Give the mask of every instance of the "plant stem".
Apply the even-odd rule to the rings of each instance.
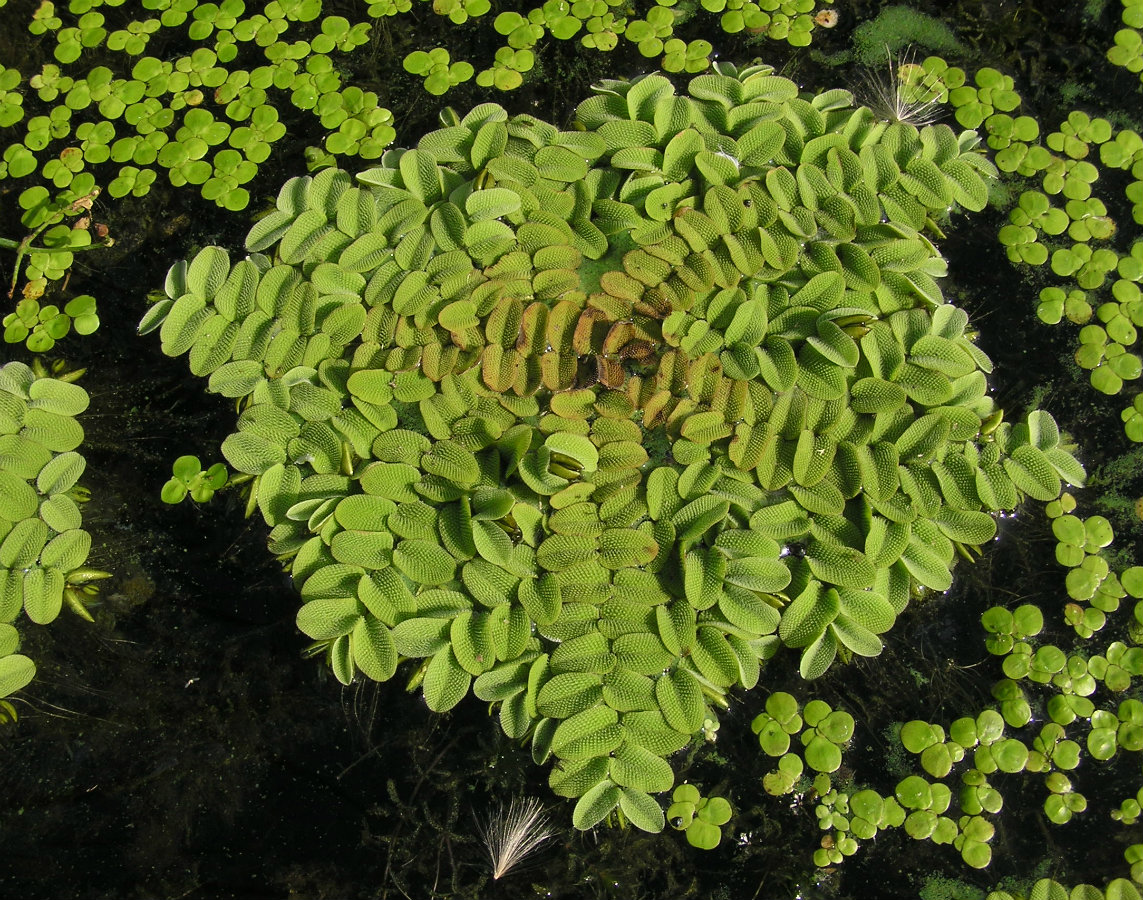
[[[0,237],[0,248],[17,250],[23,253],[36,252],[44,252],[48,253],[59,252],[69,252],[74,253],[102,249],[112,245],[109,237],[88,245],[72,247],[62,247],[54,248],[35,246],[18,241]]]
[[[32,242],[48,228],[62,222],[67,215],[77,215],[85,210],[90,211],[93,202],[102,189],[96,188],[91,192],[71,202],[68,206],[52,213],[32,232],[18,242],[0,237],[0,247],[16,250],[17,256],[8,296],[10,300],[14,295],[18,281],[21,264],[25,255],[29,252],[76,252],[110,246],[114,241],[110,238],[104,238],[101,242],[72,248],[54,250],[50,248],[33,247]]]
[[[48,253],[59,252],[67,252],[74,253],[106,248],[112,245],[113,239],[106,237],[99,241],[86,245],[63,248],[52,248],[33,246],[30,242],[44,229],[43,228],[19,241],[0,237],[0,248],[16,250],[17,257],[8,294],[9,300],[14,296],[18,280],[21,262],[27,253],[42,252]]]

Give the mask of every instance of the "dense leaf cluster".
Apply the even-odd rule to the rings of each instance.
[[[82,601],[83,586],[105,574],[84,567],[91,545],[90,535],[83,529],[79,505],[87,496],[76,485],[85,468],[85,460],[76,450],[83,440],[83,429],[74,418],[88,407],[88,395],[82,388],[15,361],[0,367],[0,697],[7,696],[30,682],[36,668],[29,658],[15,653],[19,637],[13,624],[23,611],[34,624],[48,624],[57,617],[66,598],[76,612],[90,619]]]
[[[810,713],[817,700],[806,703],[804,724],[796,699],[782,691],[771,695],[753,725],[765,753],[778,758],[777,769],[763,779],[767,793],[782,795],[805,789],[802,757],[791,751],[792,738],[801,733],[805,763],[819,773],[813,782],[817,819],[825,834],[814,858],[819,867],[837,865],[880,831],[901,827],[913,839],[951,845],[968,865],[982,869],[990,864],[997,817],[1005,805],[1006,776],[1039,776],[1047,792],[1041,808],[1048,822],[1063,826],[1077,816],[1099,814],[1087,800],[1102,793],[1099,777],[1114,785],[1112,818],[1131,826],[1139,817],[1138,797],[1121,798],[1120,777],[1110,763],[1120,755],[1143,751],[1143,702],[1132,695],[1133,681],[1143,674],[1143,649],[1102,633],[1100,644],[1089,643],[1128,595],[1135,600],[1134,619],[1126,624],[1129,638],[1136,640],[1143,610],[1143,567],[1133,566],[1111,573],[1104,552],[1114,538],[1109,521],[1098,515],[1084,520],[1072,514],[1074,499],[1066,493],[1046,506],[1059,542],[1056,553],[1061,564],[1071,568],[1067,579],[1069,594],[1092,602],[1085,612],[1077,603],[1068,603],[1063,619],[1074,626],[1079,639],[1071,649],[1046,642],[1044,614],[1036,604],[990,608],[981,616],[988,651],[1003,660],[1003,676],[990,690],[995,704],[944,725],[921,720],[907,721],[897,734],[904,750],[916,756],[922,770],[898,780],[892,793],[884,796],[869,786],[834,785],[828,775],[842,766],[841,750],[802,728],[816,718],[828,723],[824,708]],[[1143,845],[1133,844],[1123,852],[1135,881],[1143,870]],[[1070,896],[1094,896],[1086,885]],[[852,729],[842,729],[838,736],[847,739]],[[1127,882],[1116,880],[1120,892]]]
[[[883,635],[919,589],[946,590],[954,556],[994,537],[994,512],[1015,507],[1025,494],[1047,501],[1084,476],[1046,413],[1010,427],[987,393],[988,358],[972,343],[965,313],[944,302],[937,280],[945,264],[922,230],[950,208],[982,209],[992,171],[970,132],[879,122],[842,90],[807,96],[767,67],[718,67],[678,94],[661,75],[605,84],[579,108],[574,132],[485,103],[354,178],[336,168],[286,183],[275,208],[251,229],[244,260],[213,246],[175,267],[140,330],[158,330],[168,355],[188,354],[192,371],[244,409],[222,452],[234,468],[257,478],[253,496],[303,595],[298,625],[325,650],[339,679],[392,677],[402,659],[424,660],[416,678],[431,709],[448,710],[469,692],[498,705],[505,733],[530,740],[537,763],[554,756],[552,790],[579,799],[573,821],[586,829],[618,808],[637,826],[656,831],[665,823],[655,795],[674,784],[667,757],[698,734],[732,686],[754,687],[763,661],[784,645],[800,650],[802,676],[816,678],[839,656],[879,654]]]

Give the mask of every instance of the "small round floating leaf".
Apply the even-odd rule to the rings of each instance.
[[[655,833],[662,831],[666,821],[663,811],[658,802],[645,791],[629,787],[622,787],[619,802],[620,808],[632,824],[644,831]],[[669,781],[663,791],[671,786]]]
[[[962,857],[965,863],[973,868],[982,869],[987,867],[991,860],[992,854],[991,848],[988,844],[972,840],[965,840],[961,848]]]
[[[1110,522],[1105,517],[1096,515],[1088,518],[1084,523],[1084,527],[1086,548],[1091,552],[1095,552],[1095,548],[1103,548],[1110,544],[1114,536]]]
[[[885,801],[877,792],[870,789],[864,789],[853,794],[850,798],[850,809],[853,815],[875,824],[880,822],[884,813]]]
[[[57,568],[66,573],[78,568],[86,561],[91,545],[91,537],[87,532],[76,527],[56,535],[47,542],[40,554],[40,564],[45,567]]]
[[[0,518],[9,522],[17,522],[34,515],[39,507],[40,501],[35,489],[25,481],[10,472],[0,469]]]
[[[790,736],[785,730],[780,722],[768,716],[759,716],[755,721],[763,720],[756,733],[761,747],[769,756],[780,757],[788,751],[790,746]]]
[[[48,540],[49,534],[48,526],[38,518],[26,518],[15,524],[0,543],[0,566],[14,570],[27,569],[34,564]]]
[[[28,657],[15,653],[0,657],[0,698],[8,697],[26,686],[34,678],[36,670],[34,662]]]
[[[1032,604],[1023,604],[1013,612],[1013,626],[1019,634],[1025,637],[1035,636],[1043,630],[1044,624],[1043,615],[1039,607]]]
[[[446,712],[462,700],[467,693],[473,677],[459,665],[451,646],[445,646],[435,653],[427,666],[423,683],[423,691],[427,705],[435,712]]]
[[[621,789],[609,779],[605,779],[588,790],[581,796],[573,811],[573,825],[579,830],[586,831],[602,821],[619,803],[622,796]]]
[[[906,778],[897,784],[895,792],[896,798],[905,808],[917,810],[928,809],[933,803],[932,786],[920,776],[913,775]]]
[[[393,553],[393,563],[402,573],[419,584],[432,585],[442,584],[454,578],[456,562],[446,550],[437,544],[422,540],[402,540],[395,546]]]
[[[297,615],[297,627],[306,635],[316,640],[326,640],[350,633],[360,617],[361,611],[356,598],[326,598],[311,601],[303,605]]]
[[[938,818],[934,813],[926,809],[921,809],[910,813],[906,819],[904,824],[906,832],[915,839],[920,840],[930,838],[936,829]]]
[[[790,793],[798,779],[802,776],[804,769],[802,758],[796,753],[790,752],[783,755],[778,761],[778,770],[764,776],[763,780],[766,791],[776,796]]]
[[[1083,520],[1071,514],[1065,514],[1052,520],[1052,531],[1058,540],[1080,547],[1084,545],[1086,538]]]
[[[24,426],[21,433],[50,451],[57,452],[72,451],[82,443],[84,434],[82,427],[68,415],[60,415],[41,408],[36,408],[29,405],[24,417]]]
[[[61,609],[65,587],[63,573],[58,569],[37,567],[26,570],[23,576],[23,594],[24,608],[30,620],[37,624],[48,624],[57,617]]]
[[[284,447],[267,442],[265,438],[241,431],[230,435],[224,440],[221,448],[224,456],[231,466],[239,471],[258,476],[273,466],[286,462],[286,453]]]
[[[940,739],[934,732],[933,726],[928,723],[918,720],[912,720],[903,726],[900,737],[903,744],[908,751],[915,754],[919,754],[928,747],[937,743]]]
[[[1089,752],[1096,760],[1104,760],[1111,759],[1115,754],[1117,747],[1115,728],[1093,728],[1088,735],[1086,743]]]
[[[804,750],[806,761],[809,766],[819,772],[829,773],[837,771],[841,767],[842,757],[841,749],[835,744],[822,736],[814,736]]]
[[[1015,773],[1023,770],[1028,759],[1028,749],[1021,741],[1014,739],[1006,739],[996,743],[991,746],[993,758],[1001,771]]]
[[[701,819],[695,819],[686,830],[686,836],[689,843],[698,849],[709,850],[716,848],[721,841],[721,832],[718,827]]]
[[[89,402],[89,397],[86,391],[78,385],[51,378],[38,378],[28,388],[29,401],[27,405],[29,409],[40,409],[61,416],[72,416],[79,415],[87,409]]]
[[[1131,596],[1138,599],[1143,598],[1143,566],[1132,566],[1120,574],[1120,580],[1123,587],[1127,592]]]

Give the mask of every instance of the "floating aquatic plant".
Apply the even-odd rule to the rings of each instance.
[[[985,900],[1018,900],[1022,897],[1042,897],[1051,899],[1060,898],[1084,897],[1093,900],[1139,900],[1140,896],[1138,888],[1130,881],[1124,878],[1116,878],[1109,881],[1103,889],[1091,884],[1078,884],[1070,887],[1052,878],[1043,878],[1030,885],[1026,894],[1004,890],[990,891]]]
[[[917,755],[926,775],[910,774],[897,783],[894,797],[885,797],[859,783],[842,790],[818,775],[810,793],[799,779],[801,767],[780,765],[795,756],[787,752],[780,761],[779,772],[767,775],[763,786],[772,794],[796,793],[815,800],[815,811],[825,835],[813,858],[819,866],[836,866],[882,829],[901,826],[914,838],[952,845],[970,867],[985,868],[992,857],[991,842],[1005,801],[998,787],[1015,776],[1040,775],[1047,793],[1042,805],[1047,822],[1063,825],[1090,811],[1084,781],[1122,753],[1143,752],[1143,702],[1125,694],[1143,667],[1141,648],[1114,639],[1100,646],[1078,647],[1071,652],[1043,641],[1044,615],[1036,605],[1024,604],[1012,610],[994,606],[981,616],[989,652],[1002,657],[1005,677],[994,684],[992,694],[997,706],[956,719],[947,727],[917,719],[903,724],[899,736],[903,749]],[[1049,503],[1047,511],[1062,548],[1059,562],[1072,573],[1092,558],[1107,566],[1106,552],[1113,538],[1111,526],[1100,516],[1077,517],[1075,498],[1068,493]],[[773,755],[784,751],[781,722],[795,734],[800,728],[797,700],[779,692],[754,722],[764,748]],[[1119,596],[1143,597],[1143,567],[1131,566],[1118,573],[1102,568],[1102,580],[1120,586],[1108,615],[1117,610]],[[1138,798],[1127,798],[1110,818],[1131,825],[1138,817]],[[1135,877],[1143,852],[1135,844],[1124,855]],[[1049,721],[1034,723],[1031,704],[1047,710]],[[1095,632],[1076,628],[1079,641],[1087,641]],[[944,780],[959,774],[960,789],[954,790]],[[1117,885],[1110,896],[1128,896]],[[1069,624],[1071,603],[1062,616]],[[989,781],[998,772],[1005,780]],[[1084,896],[1099,894],[1093,887]]]
[[[216,492],[226,486],[229,474],[224,463],[216,463],[204,470],[201,461],[193,455],[184,455],[176,459],[172,467],[172,476],[164,486],[161,493],[162,502],[173,504],[179,503],[188,495],[196,502],[208,502]]]
[[[87,494],[77,484],[87,464],[77,450],[83,440],[83,430],[75,418],[88,407],[87,391],[65,378],[55,378],[42,367],[12,361],[0,368],[0,698],[24,687],[35,674],[32,660],[14,652],[19,645],[17,630],[11,625],[24,614],[37,626],[53,622],[65,603],[78,615],[92,621],[85,604],[95,589],[95,582],[110,575],[86,566],[92,538],[82,527],[80,506]]]
[[[171,269],[164,292],[140,324],[244,411],[222,451],[234,469],[255,477],[251,498],[271,528],[270,547],[290,568],[304,600],[297,622],[342,681],[391,678],[402,660],[421,660],[412,680],[433,710],[449,710],[470,691],[497,707],[506,734],[530,739],[535,760],[559,759],[549,781],[556,794],[579,798],[573,820],[586,829],[616,810],[641,827],[662,827],[653,796],[674,784],[667,756],[707,728],[731,686],[753,687],[763,664],[782,644],[800,651],[802,675],[817,678],[839,657],[880,653],[881,637],[919,588],[948,589],[953,558],[993,538],[993,513],[1030,496],[1048,500],[1084,475],[1045,412],[1009,426],[986,393],[989,362],[972,341],[965,313],[944,302],[937,279],[946,267],[921,229],[952,205],[981,209],[991,171],[971,134],[879,122],[842,90],[807,96],[767,67],[717,69],[678,95],[662,76],[607,83],[579,107],[577,132],[484,104],[462,117],[446,111],[443,127],[354,178],[336,168],[289,181],[248,237],[244,260],[213,246]],[[808,763],[826,772],[837,766],[843,719],[817,718],[803,736]]]
[[[685,783],[676,787],[672,795],[673,802],[667,809],[666,818],[674,828],[685,833],[689,844],[699,849],[709,850],[717,847],[721,840],[721,826],[730,821],[733,811],[729,801],[719,796],[703,797],[696,785]]]
[[[19,633],[15,627],[7,623],[0,623],[0,701],[20,690],[33,680],[35,673],[35,664],[30,658],[16,652],[19,647]],[[5,700],[0,705],[0,724],[9,719],[14,721],[17,717],[15,710],[11,703]]]
[[[1143,4],[1137,0],[1121,0],[1123,8],[1121,19],[1125,27],[1117,31],[1114,37],[1114,46],[1107,51],[1107,57],[1109,61],[1134,73],[1139,73],[1143,80],[1143,16]]]
[[[73,329],[80,335],[92,334],[99,326],[95,297],[88,295],[79,295],[68,301],[62,310],[53,304],[42,305],[35,299],[27,298],[18,303],[14,312],[4,317],[3,322],[5,343],[25,342],[28,349],[34,352],[46,352]]]
[[[378,106],[376,94],[344,86],[330,55],[351,52],[368,40],[370,22],[351,23],[341,15],[323,15],[321,2],[267,4],[263,12],[248,11],[242,0],[226,0],[222,4],[188,2],[164,5],[160,16],[131,21],[109,33],[102,13],[73,3],[65,14],[72,23],[63,28],[61,16],[41,14],[53,4],[43,4],[29,23],[33,34],[54,34],[56,59],[26,80],[35,93],[24,98],[21,72],[0,68],[0,125],[26,124],[26,132],[4,148],[0,177],[25,178],[36,174],[57,192],[53,202],[58,209],[98,189],[96,172],[112,197],[144,196],[163,171],[175,187],[192,186],[221,207],[232,210],[244,209],[250,200],[246,186],[269,155],[271,145],[285,134],[274,95],[286,95],[296,108],[314,111],[328,131],[327,152],[375,159],[393,138],[391,112]],[[150,40],[164,29],[178,28],[190,22],[185,34],[194,46],[184,55],[169,60],[144,54]],[[79,68],[83,50],[104,46],[114,54],[123,53],[126,63]],[[291,27],[296,40],[286,40]]]
[[[1122,225],[1143,222],[1143,141],[1135,131],[1115,128],[1108,120],[1077,110],[1070,111],[1055,131],[1045,133],[1033,117],[1017,114],[1021,102],[1012,79],[993,69],[981,69],[969,84],[964,72],[932,56],[921,64],[927,75],[944,86],[958,121],[966,127],[983,128],[1000,171],[1038,180],[1040,189],[1023,191],[998,236],[1013,264],[1049,265],[1053,273],[1069,283],[1040,289],[1037,315],[1047,324],[1059,324],[1065,317],[1081,327],[1075,361],[1090,372],[1091,385],[1102,393],[1115,394],[1140,377],[1143,367],[1137,348],[1139,326],[1143,324],[1143,305],[1139,285],[1143,280],[1143,242],[1133,241],[1125,254],[1112,243]],[[1130,175],[1121,198],[1094,196],[1102,170],[1118,169]],[[1137,433],[1132,406],[1122,412],[1132,440]],[[1124,20],[1133,17],[1138,5],[1128,4]],[[1130,27],[1119,34],[1138,35]]]

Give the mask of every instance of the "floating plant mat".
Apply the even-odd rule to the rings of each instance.
[[[174,267],[140,327],[243,410],[222,451],[233,468],[256,478],[250,495],[302,594],[298,623],[341,681],[391,679],[404,661],[432,710],[449,711],[469,693],[496,705],[506,735],[529,741],[537,764],[553,759],[551,790],[577,800],[572,821],[585,830],[615,811],[648,832],[665,825],[658,795],[675,784],[668,757],[713,724],[730,688],[756,686],[763,663],[777,653],[811,680],[838,660],[880,654],[883,635],[918,591],[949,589],[953,559],[993,539],[996,514],[1029,497],[1050,501],[1085,475],[1046,412],[1010,425],[986,392],[990,361],[972,342],[967,315],[941,296],[945,262],[924,231],[951,208],[982,210],[994,170],[972,132],[879,122],[844,89],[808,95],[769,68],[718,66],[679,94],[661,75],[604,83],[579,107],[573,132],[483,103],[355,176],[333,167],[285,183],[275,209],[251,228],[244,259],[212,246]]]

